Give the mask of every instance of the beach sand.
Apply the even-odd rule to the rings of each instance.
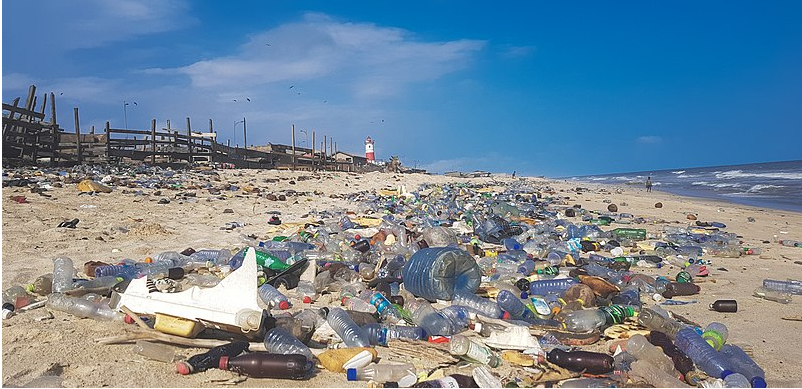
[[[228,184],[258,188],[267,193],[280,194],[295,191],[298,195],[288,195],[286,201],[272,201],[251,193],[222,191],[228,197],[221,201],[204,189],[161,189],[161,195],[154,195],[155,189],[114,187],[114,193],[80,197],[74,183],[47,192],[52,198],[42,197],[25,188],[2,188],[2,289],[31,282],[39,275],[52,272],[52,258],[69,256],[80,270],[86,261],[113,261],[125,258],[140,260],[163,251],[180,251],[186,248],[231,248],[241,246],[239,234],[255,234],[264,240],[268,235],[270,211],[279,211],[283,222],[300,222],[309,211],[341,208],[358,212],[360,204],[332,196],[404,186],[411,192],[424,183],[466,182],[503,184],[523,179],[554,190],[553,196],[565,197],[565,205],[581,204],[584,209],[606,211],[605,198],[618,205],[618,211],[659,221],[638,226],[657,232],[664,226],[688,226],[687,214],[696,214],[699,220],[725,222],[727,231],[741,235],[745,246],[762,248],[764,253],[736,258],[713,258],[708,282],[701,283],[701,294],[682,299],[697,299],[698,303],[667,308],[703,325],[718,320],[729,327],[729,343],[751,347],[755,361],[764,368],[769,386],[802,386],[802,372],[797,366],[802,357],[799,336],[802,322],[784,320],[780,317],[802,314],[802,297],[784,305],[751,297],[764,278],[802,278],[802,249],[782,246],[774,242],[774,236],[802,241],[802,214],[673,195],[631,186],[611,186],[504,176],[470,179],[418,174],[352,173],[233,170],[218,170],[219,176],[208,179],[216,188]],[[41,320],[48,312],[44,308],[22,313],[2,322],[2,382],[4,386],[48,386],[59,383],[66,387],[216,387],[237,375],[215,369],[185,377],[177,374],[173,365],[147,360],[132,352],[132,344],[98,345],[93,339],[125,333],[131,326],[79,318],[55,311],[52,319]],[[366,382],[347,382],[344,375],[322,371],[308,381],[249,379],[236,385],[244,387],[367,387]],[[708,305],[718,299],[737,299],[738,313],[720,313],[708,310]],[[677,268],[632,270],[674,277]],[[57,228],[58,223],[75,218],[81,219],[75,229]],[[226,223],[235,221],[247,224],[232,231],[220,230]],[[206,350],[175,347],[181,355],[189,356]],[[15,195],[27,196],[29,203],[20,205],[8,198]],[[192,191],[197,195],[181,201],[175,194]],[[157,204],[163,196],[171,200],[169,204]],[[577,186],[590,189],[577,194]],[[653,207],[658,200],[664,206],[660,209]],[[200,180],[186,184],[205,184]],[[141,189],[146,195],[132,193]]]

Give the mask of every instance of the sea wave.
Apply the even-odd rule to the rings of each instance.
[[[802,173],[798,172],[782,172],[760,173],[745,172],[742,170],[732,170],[723,172],[715,174],[715,177],[719,179],[727,179],[748,178],[753,177],[798,180],[802,180]]]
[[[697,178],[702,176],[698,174],[680,174],[676,176],[678,177],[676,178]]]
[[[673,171],[670,173],[680,175],[686,172],[685,170],[680,170],[678,171]]]
[[[705,186],[719,188],[725,188],[729,187],[734,188],[743,187],[744,185],[743,184],[735,183],[713,183],[705,181],[696,181],[691,184],[691,185],[698,186]]]
[[[779,188],[783,188],[786,186],[778,185],[766,185],[756,184],[758,185],[753,185],[749,190],[748,188],[747,193],[755,193],[759,192],[764,189]]]

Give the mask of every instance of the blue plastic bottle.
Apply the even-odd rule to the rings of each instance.
[[[728,360],[703,339],[698,332],[691,328],[684,328],[678,332],[675,343],[677,347],[693,360],[697,367],[712,377],[717,378],[724,378],[733,372],[730,368]]]
[[[451,300],[455,290],[461,289],[474,293],[478,288],[481,281],[481,270],[471,255],[465,251],[454,247],[439,247],[435,248],[426,248],[416,251],[406,263],[402,271],[405,288],[413,295],[431,300]]]
[[[561,279],[552,279],[538,280],[530,282],[530,288],[529,293],[530,295],[545,296],[549,294],[561,294],[573,285],[580,283],[575,278],[563,278]]]
[[[503,313],[497,302],[491,300],[463,290],[459,290],[454,292],[454,297],[452,300],[452,305],[463,306],[480,315],[492,318],[502,318]]]
[[[726,344],[721,348],[720,353],[726,357],[732,370],[743,375],[748,378],[753,388],[766,388],[767,384],[765,380],[765,373],[763,369],[755,363],[753,359],[740,348],[734,345]]]
[[[391,325],[380,323],[371,323],[362,326],[362,330],[366,332],[370,340],[371,345],[379,345],[386,346],[388,341],[399,338],[404,338],[418,340],[423,340],[427,338],[426,332],[421,327],[413,326],[405,326]]]

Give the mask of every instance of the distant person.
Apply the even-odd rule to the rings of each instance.
[[[512,178],[515,178],[516,172],[517,171],[513,171],[512,176]]]
[[[645,184],[647,192],[651,192],[652,188],[652,182],[650,176],[648,176],[646,181]]]

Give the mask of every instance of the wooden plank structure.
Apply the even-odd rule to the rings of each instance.
[[[270,144],[246,148],[217,143],[217,135],[210,118],[208,132],[203,133],[192,131],[190,118],[186,118],[186,129],[178,130],[170,127],[170,120],[166,120],[166,128],[157,128],[156,119],[152,119],[150,129],[113,128],[108,121],[102,133],[96,135],[93,128],[88,135],[81,132],[78,108],[74,108],[74,132],[70,133],[59,127],[56,118],[56,105],[54,93],[50,93],[50,119],[46,120],[45,109],[49,99],[45,93],[40,111],[36,111],[35,86],[31,84],[25,106],[19,107],[19,97],[10,104],[3,104],[3,164],[32,164],[47,162],[52,166],[67,166],[84,163],[146,162],[155,165],[204,165],[243,168],[353,171],[378,170],[377,166],[369,166],[361,161],[336,159],[332,151],[326,152],[326,141],[332,138],[324,137],[324,144],[320,149],[296,148],[293,126],[292,145]],[[312,139],[314,145],[314,131]]]

